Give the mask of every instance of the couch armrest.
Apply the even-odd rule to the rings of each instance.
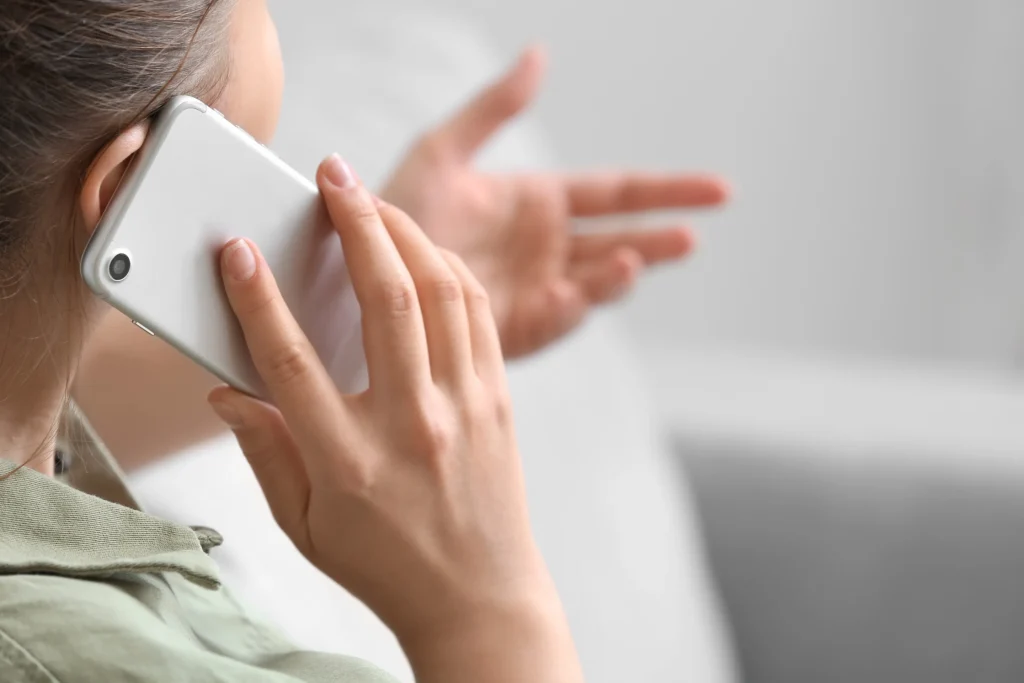
[[[849,369],[794,363],[760,364],[747,358],[661,356],[657,374],[663,415],[671,422],[678,454],[690,473],[714,570],[731,623],[745,680],[784,683],[1024,681],[1024,653],[1019,645],[1024,619],[1024,453],[1021,447],[1022,392],[1001,380],[973,380],[878,367]]]
[[[676,445],[689,471],[713,569],[732,628],[744,679],[764,683],[863,683],[920,683],[1024,681],[1024,656],[1019,645],[1024,618],[1024,477],[928,467],[925,457],[909,460],[893,452],[896,465],[879,467],[881,453],[874,453],[866,466],[849,457],[836,458],[825,452],[804,452],[677,438]]]

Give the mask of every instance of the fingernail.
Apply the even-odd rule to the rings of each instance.
[[[324,172],[327,180],[334,185],[342,189],[350,189],[358,184],[358,178],[349,165],[337,153],[330,156],[325,164]]]
[[[210,405],[219,418],[231,429],[237,429],[243,426],[243,422],[240,413],[234,407],[227,403],[219,401],[211,401]]]
[[[252,249],[246,240],[240,239],[228,246],[223,255],[223,266],[228,275],[238,281],[247,281],[254,276],[256,269],[256,259]]]

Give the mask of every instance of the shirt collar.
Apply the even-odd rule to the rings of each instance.
[[[194,529],[159,519],[135,509],[78,490],[28,468],[19,469],[12,463],[0,460],[0,575],[42,573],[87,578],[101,578],[119,574],[177,573],[194,583],[210,589],[219,588],[220,582],[216,565],[205,551],[220,544],[217,533],[201,528]],[[116,494],[126,490],[119,476],[101,477]],[[104,451],[89,469],[103,470],[112,466]],[[85,465],[77,456],[72,468]]]

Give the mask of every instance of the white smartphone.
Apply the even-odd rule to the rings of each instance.
[[[253,396],[265,397],[264,386],[254,367],[239,326],[224,293],[219,266],[219,252],[232,237],[247,237],[257,244],[273,272],[285,300],[341,391],[357,391],[366,382],[359,307],[352,289],[338,237],[330,223],[316,186],[215,110],[194,98],[180,97],[169,102],[154,118],[146,143],[133,160],[87,246],[82,261],[83,278],[93,292],[130,318],[144,332],[160,337],[226,383]]]

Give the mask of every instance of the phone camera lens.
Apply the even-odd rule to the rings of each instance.
[[[108,267],[108,272],[111,279],[116,282],[120,282],[126,279],[131,269],[131,261],[129,256],[124,253],[118,253],[112,258]]]

